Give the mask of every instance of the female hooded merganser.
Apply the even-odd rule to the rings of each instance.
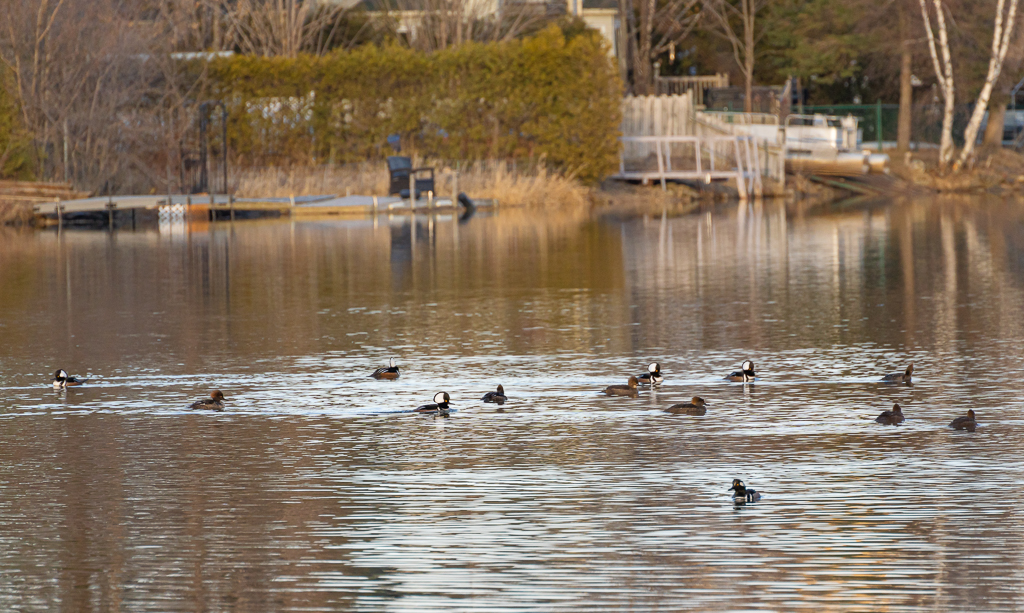
[[[737,382],[751,382],[755,380],[754,364],[751,360],[747,360],[742,363],[740,371],[736,371],[731,373],[724,378],[727,380]]]
[[[967,415],[955,418],[949,425],[949,427],[959,430],[966,430],[970,432],[974,432],[977,425],[975,413],[973,409],[969,409]]]
[[[913,369],[914,368],[913,363],[910,363],[904,373],[894,373],[885,375],[881,380],[885,382],[896,383],[907,383],[911,382]]]
[[[507,400],[504,391],[503,386],[499,384],[496,391],[486,393],[482,398],[483,402],[502,404]]]
[[[54,389],[64,389],[67,387],[83,385],[87,380],[80,380],[75,377],[69,377],[66,371],[59,369],[55,373],[52,385]]]
[[[634,397],[638,396],[638,382],[637,377],[631,376],[626,385],[615,385],[607,387],[602,392],[610,396],[629,396]]]
[[[694,396],[690,402],[677,404],[671,406],[664,411],[674,414],[696,415],[701,416],[706,414],[705,400],[703,398]]]
[[[450,397],[448,393],[444,392],[439,392],[433,397],[434,404],[423,405],[415,409],[414,412],[428,414],[432,414],[436,416],[448,417],[450,411],[449,407]]]
[[[896,425],[903,422],[905,419],[899,404],[894,404],[892,410],[883,411],[875,420],[878,423],[885,425]]]
[[[735,503],[755,502],[760,500],[761,496],[758,492],[745,486],[742,480],[734,478],[732,487],[730,489],[733,493],[733,498]]]
[[[648,365],[648,372],[636,376],[639,384],[660,384],[664,379],[664,378],[660,370],[660,364],[655,362]]]
[[[226,399],[220,390],[215,390],[210,394],[210,398],[206,398],[198,401],[190,405],[190,409],[199,409],[219,411],[223,410],[225,405],[224,400]]]
[[[390,358],[389,367],[381,367],[376,369],[370,376],[376,379],[395,379],[399,378],[399,369],[394,358]]]

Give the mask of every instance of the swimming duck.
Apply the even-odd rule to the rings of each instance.
[[[507,400],[504,391],[503,386],[499,384],[496,391],[486,393],[482,398],[483,402],[502,404]]]
[[[949,425],[949,427],[959,430],[966,430],[970,432],[974,432],[977,426],[975,413],[973,409],[969,409],[967,415],[955,418]]]
[[[905,419],[899,404],[894,404],[892,410],[883,411],[875,420],[878,423],[885,425],[896,425],[903,422]]]
[[[609,386],[602,392],[610,396],[629,396],[634,397],[638,396],[638,382],[637,377],[631,376],[626,385],[617,385]]]
[[[703,398],[694,396],[690,402],[677,404],[671,406],[664,411],[674,414],[694,415],[701,416],[706,414],[705,400]]]
[[[64,389],[67,387],[83,385],[87,380],[80,380],[75,377],[69,377],[66,371],[62,369],[58,369],[55,373],[52,385],[54,389]]]
[[[210,398],[205,398],[191,404],[189,408],[194,410],[195,409],[222,411],[225,405],[224,401],[226,399],[220,390],[215,390],[210,394]]]
[[[648,365],[648,372],[636,376],[639,384],[660,384],[664,379],[664,378],[660,370],[660,363],[655,362]]]
[[[378,380],[383,379],[397,379],[399,376],[399,369],[394,358],[390,358],[389,367],[381,367],[376,369],[370,376]]]
[[[736,371],[731,373],[724,378],[727,380],[737,382],[751,382],[755,380],[754,364],[751,360],[747,360],[742,363],[740,371]]]
[[[745,486],[742,480],[734,478],[732,487],[730,489],[733,493],[733,499],[735,503],[755,502],[760,500],[761,496],[758,492]]]
[[[439,392],[433,397],[434,403],[420,406],[414,410],[414,412],[428,414],[432,414],[436,416],[448,417],[450,412],[449,404],[450,400],[449,394],[445,392]]]
[[[881,380],[885,382],[896,383],[907,383],[911,382],[914,365],[911,362],[904,373],[894,373],[885,375]]]

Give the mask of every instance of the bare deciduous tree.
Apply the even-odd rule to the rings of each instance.
[[[768,4],[769,0],[706,0],[704,7],[712,23],[711,32],[728,41],[731,45],[735,61],[744,77],[745,90],[744,111],[750,113],[752,109],[752,92],[756,45],[761,36],[756,27],[757,14]]]
[[[998,79],[1008,51],[1016,19],[1018,0],[1010,0],[1004,17],[1004,8],[1007,0],[998,0],[996,10],[990,59],[986,79],[978,98],[964,135],[965,142],[964,147],[957,161],[954,165],[954,170],[958,170],[962,165],[973,157],[976,139],[994,86]]]
[[[926,0],[919,0],[923,20],[928,41],[929,49],[937,79],[944,99],[944,110],[940,141],[940,166],[946,168],[952,160],[954,154],[952,136],[952,127],[954,111],[955,95],[953,69],[943,5],[941,0],[933,0],[939,34],[939,46],[942,55],[941,64],[936,48],[936,38],[933,30]]]
[[[635,47],[633,54],[633,83],[636,94],[649,94],[652,90],[652,61],[667,50],[673,45],[680,45],[699,23],[702,13],[699,9],[699,0],[637,0],[639,20],[633,19],[628,20],[632,42]],[[624,0],[624,9],[632,13],[634,9],[632,0]]]

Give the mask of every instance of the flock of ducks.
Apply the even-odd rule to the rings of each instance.
[[[659,362],[649,364],[647,372],[630,377],[625,385],[612,385],[605,388],[602,393],[611,396],[638,397],[640,385],[656,386],[664,381]],[[449,417],[451,410],[449,406],[451,399],[447,392],[442,391],[435,393],[432,403],[417,407],[413,412],[441,417]],[[695,396],[688,402],[671,405],[663,411],[673,414],[702,416],[706,414],[706,403],[703,398]],[[759,493],[745,486],[742,480],[734,478],[731,490],[734,502],[741,504],[758,501],[761,497]],[[192,403],[189,408],[195,410],[209,410],[220,411],[224,409],[226,398],[220,390],[214,390],[209,397]],[[756,375],[753,361],[747,360],[741,364],[741,369],[727,375],[724,379],[733,382],[751,383],[755,381]],[[65,370],[61,369],[55,372],[52,387],[59,390],[84,384],[87,380],[69,376]],[[875,420],[879,424],[896,426],[906,420],[898,403],[890,410],[883,411]],[[957,417],[949,424],[950,428],[974,432],[977,426],[975,411],[971,408],[966,415]],[[390,358],[388,367],[377,368],[369,377],[380,380],[392,380],[400,378],[400,370],[394,358]],[[914,366],[912,362],[903,373],[886,374],[880,381],[887,383],[911,383]],[[482,397],[482,401],[502,405],[507,401],[503,386],[498,384],[496,391],[488,392]]]

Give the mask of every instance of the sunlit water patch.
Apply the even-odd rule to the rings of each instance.
[[[449,222],[408,221],[214,224],[185,233],[4,233],[0,250],[0,607],[12,610],[473,611],[710,610],[1018,610],[1024,551],[1021,516],[1024,418],[1016,383],[1024,373],[1024,207],[1014,203],[953,202],[806,210],[771,204],[726,207],[689,216],[597,222],[503,212],[456,227]],[[658,360],[667,380],[633,398],[609,398],[600,391],[644,370]],[[443,389],[455,410],[447,419],[409,413]],[[764,495],[758,503],[735,506],[726,490],[737,476]],[[58,367],[90,378],[90,385],[58,392],[47,384]],[[671,415],[663,409],[696,395],[708,400],[705,416]],[[229,398],[223,412],[189,411],[188,406],[216,388]],[[759,377],[752,385],[723,381],[745,359],[754,359]],[[946,425],[971,407],[979,413],[976,433],[957,432]],[[908,420],[899,427],[881,426],[872,420],[898,401]],[[886,385],[877,379],[915,363],[913,385]],[[394,356],[403,374],[393,382],[368,377]],[[479,401],[500,383],[510,398],[503,406]]]

